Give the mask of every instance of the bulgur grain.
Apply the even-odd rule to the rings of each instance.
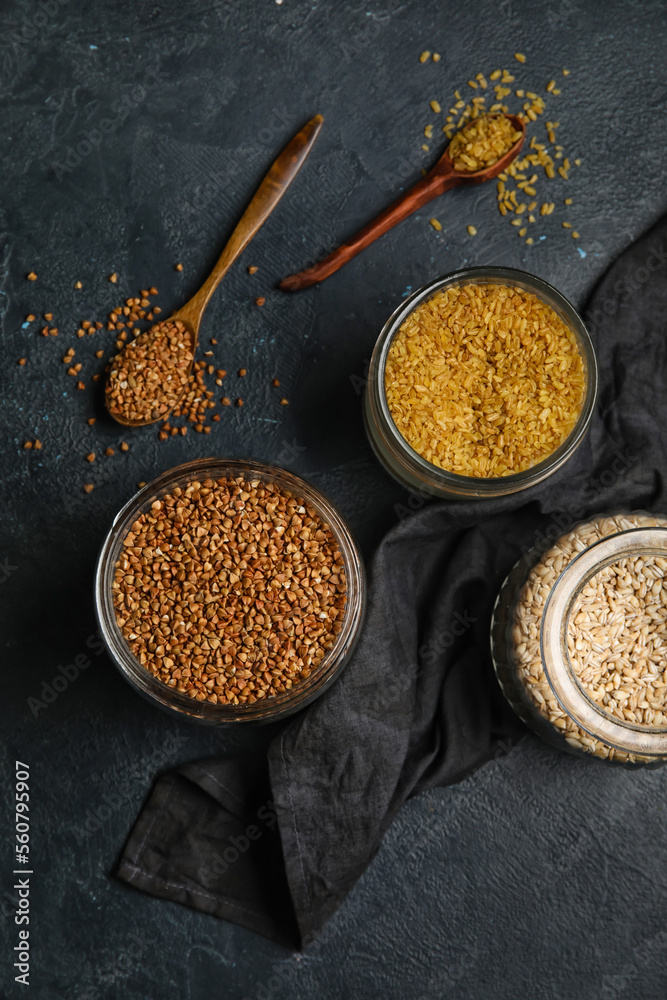
[[[522,133],[514,127],[509,119],[504,114],[488,114],[467,123],[454,137],[448,147],[449,156],[456,170],[463,172],[476,172],[494,164],[503,156],[521,139]]]
[[[583,361],[571,331],[551,308],[530,292],[502,285],[469,284],[447,288],[416,308],[404,321],[389,347],[385,372],[385,393],[390,413],[399,432],[421,456],[438,467],[460,474],[485,478],[505,476],[528,469],[552,453],[571,433],[581,410],[585,387]]]

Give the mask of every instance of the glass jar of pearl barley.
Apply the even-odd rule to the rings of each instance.
[[[575,526],[546,551],[531,550],[516,564],[501,588],[494,608],[491,630],[491,647],[496,674],[505,696],[519,716],[549,744],[570,753],[631,767],[659,765],[667,761],[667,515],[636,512],[627,514],[597,515]]]

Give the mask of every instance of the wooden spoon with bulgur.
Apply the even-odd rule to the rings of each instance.
[[[488,114],[472,120],[452,138],[445,152],[426,176],[348,241],[340,246],[327,257],[313,266],[282,280],[279,285],[283,291],[296,291],[306,288],[327,278],[391,228],[439,195],[452,188],[468,184],[478,184],[494,178],[503,171],[520,152],[525,138],[525,124],[517,115]]]
[[[178,404],[189,386],[201,320],[207,304],[223,277],[274,209],[302,166],[322,126],[323,117],[317,114],[288,144],[272,165],[236,227],[208,279],[190,301],[167,320],[162,321],[138,336],[111,360],[105,392],[106,406],[111,416],[122,425],[137,427],[164,420]]]

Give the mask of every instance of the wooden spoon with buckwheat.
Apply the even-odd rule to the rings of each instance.
[[[210,299],[223,277],[274,209],[299,171],[310,151],[323,123],[322,115],[316,115],[288,144],[272,165],[236,227],[209,277],[191,300],[169,318],[160,322],[137,337],[112,359],[105,389],[105,402],[111,417],[125,426],[140,427],[165,419],[184,396],[189,384],[202,317]]]

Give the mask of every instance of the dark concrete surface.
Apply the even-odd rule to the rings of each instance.
[[[255,746],[272,732],[232,734],[184,726],[155,711],[128,688],[96,645],[91,590],[95,556],[113,517],[138,484],[187,459],[213,454],[278,460],[326,490],[347,516],[367,556],[409,498],[376,465],[364,436],[357,388],[379,328],[407,290],[465,263],[520,266],[548,279],[581,307],[611,260],[663,212],[667,202],[664,56],[667,12],[662,2],[547,0],[459,3],[187,0],[4,1],[0,8],[0,316],[3,336],[1,602],[4,641],[2,709],[1,995],[93,1000],[312,998],[651,1000],[667,993],[665,771],[630,773],[558,755],[530,737],[457,787],[427,793],[404,808],[373,864],[315,945],[296,956],[246,930],[133,891],[107,876],[156,773],[181,762]],[[214,361],[229,371],[225,392],[239,396],[238,367],[247,366],[243,409],[227,408],[212,433],[159,442],[154,428],[125,435],[101,413],[94,350],[112,348],[111,332],[77,340],[79,321],[100,318],[120,299],[154,283],[166,314],[199,285],[271,160],[297,128],[318,111],[326,123],[304,172],[212,300],[202,335],[219,339]],[[555,200],[557,211],[534,225],[536,244],[529,248],[497,211],[493,187],[451,193],[413,217],[316,290],[289,297],[274,284],[362,225],[437,156],[438,142],[421,151],[430,98],[446,102],[474,73],[508,66],[522,87],[541,92],[553,76],[563,92],[548,105],[567,155],[583,159],[566,186],[540,184],[540,200]],[[16,758],[31,765],[30,995],[14,979],[13,778]],[[35,715],[35,702],[59,670],[84,654],[92,664]],[[72,344],[87,388],[77,392],[60,359]],[[83,456],[126,439],[132,449],[89,466]],[[52,311],[59,337],[41,338],[39,316]],[[106,119],[114,123],[94,148],[79,144]],[[579,244],[561,226],[568,193]],[[291,405],[281,408],[268,382],[276,374]],[[424,48],[443,54],[438,64],[417,61]],[[44,449],[26,453],[22,443],[37,436]],[[413,163],[404,182],[397,179],[410,154]],[[444,224],[438,235],[427,222],[434,215]],[[523,68],[511,57],[518,49],[528,56]]]

